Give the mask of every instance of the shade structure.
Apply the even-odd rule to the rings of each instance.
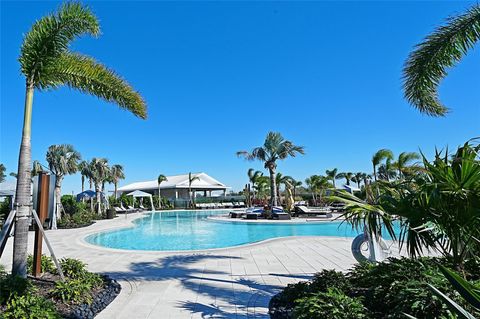
[[[77,202],[81,201],[83,199],[88,199],[96,197],[96,193],[94,191],[90,190],[86,190],[86,191],[80,193],[76,195],[76,198]]]
[[[135,191],[128,193],[127,196],[132,196],[134,199],[137,198],[149,197],[150,199],[152,210],[152,211],[155,209],[153,203],[153,199],[151,194],[139,190],[135,190]]]

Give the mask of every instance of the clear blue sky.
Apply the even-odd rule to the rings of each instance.
[[[453,109],[446,118],[430,118],[422,115],[406,103],[401,92],[401,68],[408,54],[417,43],[450,15],[460,12],[470,5],[466,2],[371,2],[130,2],[89,2],[101,22],[103,36],[97,39],[84,38],[75,42],[72,49],[91,55],[120,73],[143,95],[148,104],[149,119],[142,121],[113,105],[65,88],[54,91],[37,93],[34,98],[32,157],[45,163],[45,152],[50,144],[71,143],[87,159],[106,156],[111,162],[124,165],[127,177],[124,183],[155,178],[159,173],[174,174],[203,171],[238,190],[246,181],[246,172],[249,167],[264,169],[260,162],[249,163],[235,157],[235,152],[261,145],[268,130],[278,131],[295,143],[306,147],[306,156],[279,162],[278,171],[302,180],[312,174],[323,174],[325,170],[335,167],[342,171],[371,171],[370,157],[379,148],[391,148],[394,152],[422,150],[431,155],[435,147],[456,146],[480,134],[480,54],[478,45],[449,75],[439,88],[442,101]],[[24,80],[17,61],[22,38],[34,21],[57,7],[57,2],[5,2],[1,1],[1,80],[0,161],[7,166],[7,172],[16,171],[24,101]],[[80,190],[80,176],[65,178],[63,193]]]

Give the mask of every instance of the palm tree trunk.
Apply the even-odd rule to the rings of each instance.
[[[63,176],[58,175],[57,177],[56,175],[55,186],[55,191],[56,211],[56,216],[57,220],[61,219],[62,215],[62,209],[61,211],[62,206],[61,201],[61,186],[63,178]]]
[[[158,186],[158,191],[159,205],[159,209],[162,209],[161,198],[160,183]]]
[[[374,180],[376,183],[377,179],[376,166],[377,165],[373,164],[373,168]]]
[[[275,168],[271,166],[269,168],[270,177],[270,181],[271,187],[270,186],[271,198],[271,206],[277,206],[277,198],[276,189],[277,191],[276,184],[276,177]]]
[[[334,176],[332,180],[333,184],[333,188],[336,189],[335,178]]]
[[[102,186],[98,183],[95,183],[96,198],[97,206],[97,214],[100,215],[102,214],[101,205],[101,190],[100,186]]]
[[[27,274],[27,267],[28,235],[29,219],[31,212],[31,172],[30,168],[31,164],[31,123],[32,113],[33,95],[34,91],[33,84],[27,83],[25,102],[23,130],[22,131],[22,137],[19,154],[16,193],[14,207],[16,211],[13,251],[13,255],[12,274],[26,278]]]
[[[115,201],[117,198],[117,184],[119,183],[115,182],[114,185],[114,195]]]
[[[85,177],[83,174],[81,177],[81,191],[84,192],[84,187]]]

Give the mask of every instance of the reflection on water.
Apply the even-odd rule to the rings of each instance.
[[[233,223],[208,220],[207,216],[228,214],[228,211],[173,211],[171,212],[153,213],[134,221],[134,227],[91,235],[85,239],[90,243],[112,248],[140,250],[190,250],[219,248],[239,245],[276,237],[295,236],[330,236],[353,237],[358,234],[347,225],[336,222],[332,222],[297,224],[285,224]]]

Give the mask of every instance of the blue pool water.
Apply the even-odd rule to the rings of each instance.
[[[345,223],[337,222],[330,222],[295,224],[279,224],[229,222],[217,221],[206,218],[210,216],[227,214],[227,211],[173,211],[169,212],[153,213],[134,221],[134,227],[93,234],[87,237],[86,241],[92,244],[111,248],[135,250],[153,250],[164,251],[187,250],[196,250],[227,247],[256,242],[270,238],[290,236],[328,236],[355,237],[358,233]]]

